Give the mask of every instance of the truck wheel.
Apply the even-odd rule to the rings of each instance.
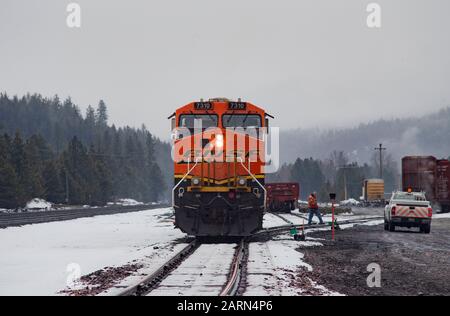
[[[431,224],[426,224],[428,225],[424,225],[423,229],[423,233],[428,234],[430,234],[431,230]]]
[[[389,222],[388,225],[389,231],[391,232],[395,232],[395,225],[393,223]]]
[[[384,223],[384,230],[387,231],[388,231],[389,227],[389,223],[385,220]]]

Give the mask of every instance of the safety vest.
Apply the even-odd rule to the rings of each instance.
[[[311,209],[318,209],[317,199],[315,198],[311,195],[310,197],[309,195],[308,202],[308,207]]]

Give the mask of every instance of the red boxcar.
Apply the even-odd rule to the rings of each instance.
[[[415,192],[424,191],[428,200],[432,201],[436,201],[436,171],[437,161],[435,157],[431,156],[410,156],[402,158],[402,182],[403,190],[406,191],[410,189]]]
[[[438,208],[444,211],[450,211],[450,160],[438,160],[432,156],[409,156],[402,159],[402,186],[404,191],[411,189],[416,192],[424,191],[428,200],[433,203],[433,208]]]
[[[298,183],[269,183],[265,185],[267,192],[267,206],[269,211],[276,212],[288,212],[294,210],[298,207],[298,201],[300,192],[300,188]]]
[[[438,202],[445,211],[450,211],[450,160],[437,160],[436,183],[436,194]]]

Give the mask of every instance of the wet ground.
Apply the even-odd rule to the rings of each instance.
[[[330,242],[330,232],[318,232],[308,235],[317,238],[325,238],[323,247],[304,248],[300,249],[305,255],[305,261],[315,267],[313,272],[301,272],[313,280],[333,291],[348,295],[450,295],[450,219],[441,219],[433,221],[431,234],[421,234],[415,229],[399,229],[395,232],[385,232],[382,225],[376,226],[356,226],[350,229],[337,231],[335,243]],[[367,268],[372,263],[378,264],[381,269],[380,278],[381,282],[380,287],[368,287],[367,280],[373,271],[368,272]]]

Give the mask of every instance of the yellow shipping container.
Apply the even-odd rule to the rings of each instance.
[[[368,202],[382,200],[384,200],[384,180],[382,179],[366,179],[365,181],[364,179],[363,194],[364,200]]]

